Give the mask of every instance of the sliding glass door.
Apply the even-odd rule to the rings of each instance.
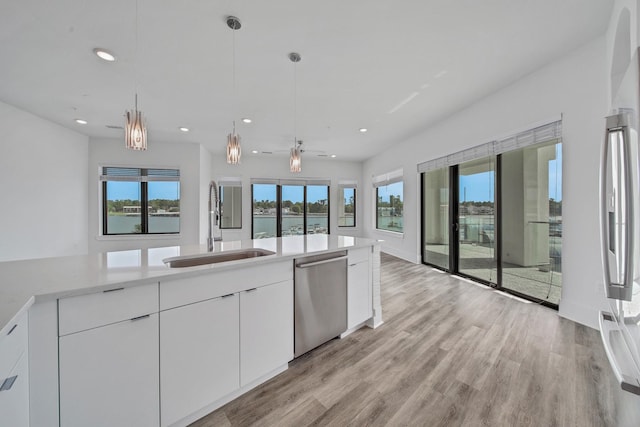
[[[423,176],[423,261],[446,270],[450,270],[450,201],[450,177],[449,168],[443,168],[425,172]]]
[[[502,241],[502,287],[554,304],[559,304],[562,282],[561,265],[562,243],[562,203],[561,144],[556,141],[551,141],[502,154],[501,180],[503,205],[502,228],[504,237]]]
[[[458,165],[458,210],[458,272],[493,284],[498,284],[497,271],[497,263],[495,245],[496,238],[495,231],[495,157],[491,157],[468,162]]]
[[[556,139],[453,166],[422,172],[422,222],[423,262],[450,272],[472,278],[497,288],[556,307],[560,301],[562,281],[562,144]]]

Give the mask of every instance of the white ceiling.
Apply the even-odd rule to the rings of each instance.
[[[90,136],[123,138],[123,131],[105,126],[123,126],[125,110],[133,108],[136,81],[140,108],[146,115],[149,141],[199,142],[215,154],[222,154],[235,116],[245,156],[251,156],[250,150],[285,151],[294,144],[294,64],[288,60],[288,52],[299,52],[303,60],[297,64],[297,134],[308,150],[316,150],[348,160],[363,160],[552,61],[605,32],[612,8],[613,0],[458,0],[329,0],[315,1],[293,0],[138,0],[138,42],[136,47],[135,0],[3,0],[0,9],[0,100]],[[237,96],[234,101],[232,62],[233,31],[225,24],[226,15],[236,15],[244,25],[235,34]],[[91,53],[96,46],[114,51],[118,61],[108,64]],[[87,119],[88,126],[74,124],[74,118]],[[254,123],[242,124],[239,118],[250,117]],[[192,129],[188,134],[178,131],[180,125]],[[364,135],[357,130],[363,126],[370,130]]]

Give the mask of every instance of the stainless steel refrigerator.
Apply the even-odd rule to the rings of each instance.
[[[600,332],[607,356],[617,379],[623,390],[640,395],[640,180],[640,161],[638,147],[638,114],[636,109],[620,109],[617,113],[606,118],[606,133],[602,158],[600,186],[600,212],[602,255],[605,288],[610,307],[609,311],[599,311]]]

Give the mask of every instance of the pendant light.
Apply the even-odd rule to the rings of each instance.
[[[301,61],[301,57],[298,53],[292,52],[289,56],[290,61],[294,63],[294,145],[290,152],[290,172],[295,173],[301,173],[301,147],[302,141],[297,141],[297,71],[296,64]]]
[[[125,125],[125,142],[126,148],[136,150],[147,150],[147,133],[145,120],[142,112],[138,108],[137,79],[137,66],[134,64],[135,97],[135,109],[131,111],[126,111],[125,116],[126,120]],[[136,0],[135,27],[135,60],[137,65],[138,47],[138,1]]]
[[[235,121],[235,112],[234,110],[233,128],[233,132],[227,135],[227,145],[226,149],[227,153],[227,164],[239,164],[241,156],[240,135],[236,134]],[[237,102],[236,85],[235,58],[235,31],[241,28],[240,20],[236,17],[232,16],[228,16],[226,20],[227,25],[233,32],[233,56],[232,60],[233,68],[233,93],[234,101]]]
[[[297,173],[301,172],[301,148],[302,141],[297,141],[297,144],[295,144],[294,148],[291,148],[290,155],[290,172]]]

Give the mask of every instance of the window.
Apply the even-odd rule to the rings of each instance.
[[[277,207],[278,193],[278,186],[274,184],[252,184],[252,235],[254,239],[263,238],[274,237],[278,235]]]
[[[329,187],[325,185],[306,185],[306,203],[305,214],[307,234],[328,234],[329,214]]]
[[[355,227],[356,223],[356,188],[353,186],[340,186],[340,194],[338,202],[338,227]]]
[[[403,181],[390,184],[376,187],[376,229],[403,233]]]
[[[100,179],[102,183],[102,235],[155,234],[175,234],[180,232],[180,194],[179,169],[159,169],[108,167],[103,167]]]
[[[270,183],[256,181],[252,185],[252,235],[254,239],[259,238],[275,237],[310,234],[329,234],[329,186],[327,181],[284,181],[274,180]]]

